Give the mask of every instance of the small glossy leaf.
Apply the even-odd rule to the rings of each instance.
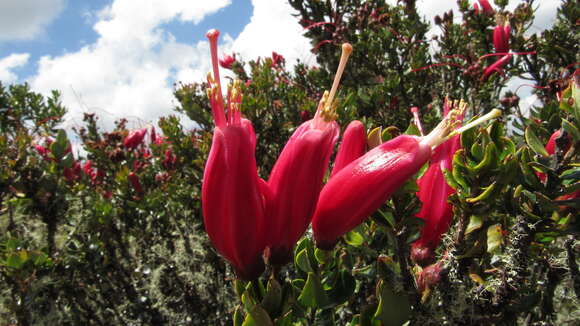
[[[418,128],[414,123],[410,123],[408,127],[404,133],[406,135],[408,135],[421,136],[420,132]]]
[[[580,141],[580,131],[571,123],[564,119],[562,119],[562,127],[565,131],[571,135],[574,140],[574,142],[576,142]]]
[[[295,257],[295,265],[301,270],[307,273],[313,272],[314,270],[311,265],[310,262],[307,251],[307,249],[304,249],[298,253]]]
[[[322,285],[318,276],[315,273],[309,272],[307,280],[297,300],[304,306],[313,308],[326,306],[328,303],[328,299],[323,289]]]
[[[526,142],[531,149],[536,153],[543,156],[549,156],[549,155],[546,150],[545,151],[544,145],[535,134],[530,126],[527,127],[525,131],[525,136]]]
[[[477,215],[471,215],[469,221],[469,223],[465,231],[465,234],[468,234],[482,227],[483,223],[483,221],[481,217]]]
[[[344,237],[345,242],[350,245],[353,246],[357,247],[361,246],[364,242],[364,238],[356,229],[347,233]]]
[[[267,287],[266,293],[261,303],[262,307],[271,315],[275,315],[280,309],[282,301],[282,289],[280,285],[274,278],[270,278],[268,282]]]
[[[497,224],[490,226],[487,231],[487,252],[490,253],[496,253],[500,251],[503,240],[502,229],[500,224]]]
[[[382,143],[381,136],[382,130],[382,126],[381,128],[380,126],[375,128],[368,133],[367,140],[367,145],[369,149],[371,149],[378,146]]]
[[[481,194],[475,197],[468,198],[467,197],[466,202],[471,203],[475,203],[486,199],[492,194],[495,189],[497,182],[495,182],[490,185],[486,187],[483,188],[484,190]]]
[[[400,326],[409,319],[411,311],[411,307],[408,299],[406,295],[402,293],[397,293],[385,282],[381,280],[378,285],[377,296],[379,300],[379,303],[374,315],[373,319],[381,321],[383,326]]]

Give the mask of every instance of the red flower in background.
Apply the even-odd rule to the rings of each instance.
[[[142,143],[147,132],[147,128],[142,128],[140,129],[134,130],[130,132],[129,133],[125,138],[123,143],[125,147],[129,149],[133,149],[140,145]]]
[[[272,56],[273,66],[276,67],[277,67],[282,64],[285,60],[283,56],[275,52],[272,52]]]
[[[481,6],[483,13],[487,15],[491,15],[495,12],[494,11],[488,0],[478,0]],[[476,2],[472,5],[474,6],[474,10],[476,13],[477,15],[479,12],[479,7]]]
[[[219,64],[222,68],[227,69],[231,69],[233,64],[236,60],[235,58],[235,54],[231,54],[233,55],[225,55],[221,58],[223,59],[219,59]]]

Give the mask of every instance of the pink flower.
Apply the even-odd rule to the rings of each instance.
[[[419,188],[417,195],[422,204],[421,209],[416,217],[423,219],[425,223],[422,228],[420,238],[414,242],[411,251],[411,258],[420,265],[426,265],[434,258],[433,253],[434,249],[438,246],[443,233],[447,232],[453,215],[453,207],[448,201],[448,197],[456,191],[447,184],[443,171],[446,170],[451,171],[453,157],[455,153],[460,147],[460,135],[455,135],[436,148],[433,152],[428,169],[421,178],[419,178],[417,183]],[[447,116],[452,105],[446,98],[444,106],[444,115]],[[462,114],[457,117],[458,120],[462,120],[463,116]],[[464,105],[463,102],[458,105]]]
[[[483,13],[487,15],[492,15],[494,12],[494,10],[490,4],[488,0],[478,0],[481,6]],[[474,4],[474,9],[476,5],[477,4]]]
[[[503,56],[494,63],[485,69],[481,79],[485,81],[486,80],[495,72],[502,73],[503,71],[502,67],[508,63],[512,55],[511,53]]]
[[[508,63],[513,53],[510,53],[509,41],[511,28],[508,21],[504,24],[499,24],[495,27],[493,35],[493,42],[496,54],[503,55],[492,64],[485,69],[481,80],[485,80],[495,72],[501,73],[503,72],[502,67]]]
[[[219,64],[222,68],[227,69],[231,69],[233,64],[236,60],[235,58],[235,54],[231,54],[233,55],[223,55],[225,56],[221,59],[219,59]]]
[[[509,41],[511,29],[509,22],[507,22],[503,25],[499,24],[494,28],[493,39],[494,48],[496,53],[508,54],[509,50]]]
[[[339,171],[347,165],[364,154],[365,152],[367,140],[366,131],[364,126],[359,120],[353,120],[347,127],[344,133],[343,138],[334,161],[334,166],[330,176],[331,178]]]
[[[335,121],[337,104],[334,100],[334,96],[345,65],[352,50],[351,44],[345,44],[339,67],[330,93],[325,92],[318,106],[314,118],[305,122],[298,127],[285,146],[274,166],[268,181],[272,197],[268,207],[270,218],[266,220],[267,240],[267,246],[269,250],[269,261],[274,265],[282,265],[291,259],[293,246],[303,234],[310,223],[318,198],[333,149],[338,137],[340,129]]]
[[[130,172],[128,176],[128,179],[133,189],[137,194],[141,194],[143,193],[143,189],[139,178],[138,175],[133,172]]]
[[[324,249],[331,249],[341,236],[353,229],[365,220],[367,216],[378,209],[385,201],[427,162],[431,155],[431,145],[422,141],[420,137],[403,135],[395,138],[376,147],[359,158],[353,161],[333,176],[324,187],[321,193],[312,222],[314,235],[318,247]]]
[[[239,82],[236,81],[228,93],[227,116],[222,96],[217,56],[217,40],[220,33],[216,30],[211,30],[206,34],[210,42],[213,71],[213,78],[209,74],[208,79],[211,88],[207,90],[215,125],[211,149],[206,164],[202,186],[202,205],[205,227],[210,239],[219,253],[235,268],[238,277],[247,280],[255,279],[264,271],[262,253],[265,247],[265,233],[264,226],[266,215],[266,202],[269,192],[266,183],[258,176],[255,157],[255,135],[251,122],[242,118],[240,113],[241,97]]]
[[[459,133],[463,130],[454,131],[457,117],[461,113],[460,109],[456,109],[446,116],[440,124],[427,136],[421,137],[403,135],[381,144],[354,161],[342,169],[330,179],[321,192],[312,222],[313,233],[318,247],[324,249],[331,249],[336,243],[340,237],[354,228],[364,221],[366,217],[375,211],[398,189],[424,165],[432,157],[432,149],[440,145],[452,132]],[[475,121],[462,129],[470,127],[496,117],[502,112],[494,110],[487,115]]]
[[[556,130],[550,137],[548,141],[545,146],[545,148],[546,152],[550,155],[554,155],[556,148],[556,139],[557,139],[561,136],[561,132],[560,130]],[[564,154],[568,151],[571,146],[572,140],[570,136],[568,134],[568,143],[564,149],[563,150]],[[543,183],[546,179],[546,174],[541,172],[536,172],[536,174]]]
[[[40,154],[45,161],[49,161],[50,160],[49,155],[50,151],[45,147],[41,145],[35,144],[34,147],[36,151]]]
[[[275,52],[272,52],[272,56],[273,66],[276,67],[277,67],[285,61],[284,57],[281,55]]]
[[[147,132],[147,128],[142,128],[140,129],[134,130],[129,133],[127,137],[125,137],[124,142],[124,146],[129,149],[133,149],[140,145],[142,143],[145,136]]]

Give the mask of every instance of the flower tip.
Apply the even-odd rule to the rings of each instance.
[[[219,30],[215,29],[210,29],[206,34],[206,36],[210,41],[217,40],[217,37],[218,39],[220,33]]]
[[[342,46],[342,52],[347,55],[350,55],[352,53],[353,49],[352,45],[349,43],[343,43]]]

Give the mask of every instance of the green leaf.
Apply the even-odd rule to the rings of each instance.
[[[485,190],[479,195],[475,197],[468,198],[467,197],[466,202],[471,203],[475,203],[480,201],[485,200],[492,194],[495,189],[497,182],[493,182],[492,184],[486,187],[481,188]]]
[[[344,269],[339,271],[338,276],[335,283],[333,284],[332,289],[328,292],[328,296],[333,305],[337,305],[341,304],[349,299],[354,293],[356,286],[356,282],[350,271]]]
[[[309,272],[307,280],[297,300],[303,305],[307,307],[315,308],[319,307],[323,307],[327,305],[329,301],[327,296],[323,289],[321,282],[318,276],[314,272]]]
[[[243,321],[242,319],[241,306],[238,305],[235,310],[233,318],[233,325],[236,326],[242,326]]]
[[[369,149],[371,149],[378,146],[382,143],[381,136],[382,131],[382,127],[379,126],[370,131],[367,136],[367,144]]]
[[[51,144],[50,148],[51,152],[55,157],[58,160],[62,159],[68,146],[68,142],[67,138],[66,133],[62,128],[58,132],[56,140]]]
[[[381,216],[388,222],[390,226],[394,228],[396,223],[396,222],[392,213],[393,212],[386,212],[380,209],[378,211]]]
[[[562,119],[562,128],[571,135],[574,140],[574,142],[576,142],[580,141],[580,131],[572,124],[568,121],[564,119]]]
[[[295,257],[295,265],[299,267],[298,268],[304,272],[309,273],[314,271],[310,263],[306,247],[305,249],[301,250]]]
[[[421,136],[418,127],[412,122],[411,122],[408,127],[404,133],[406,135],[410,135]]]
[[[364,241],[364,237],[355,229],[345,234],[344,239],[347,244],[357,247],[363,245]]]
[[[526,142],[531,149],[536,153],[543,156],[549,156],[549,155],[545,149],[544,145],[535,134],[532,129],[531,126],[528,126],[525,131],[525,136]]]
[[[468,234],[482,227],[483,223],[483,221],[481,217],[477,215],[471,215],[470,218],[468,226],[466,227],[465,234]]]
[[[331,251],[324,250],[317,248],[315,248],[314,253],[314,255],[318,263],[323,264],[327,263],[332,260],[333,256],[332,257]]]
[[[262,306],[269,314],[273,316],[280,310],[280,306],[282,302],[282,289],[280,285],[274,278],[270,278],[268,282],[267,287],[266,293],[261,303]]]
[[[392,133],[397,132],[398,134],[398,129],[395,127],[388,127],[382,131],[381,138],[383,143],[388,141],[392,139],[393,138]]]
[[[373,317],[376,320],[381,321],[383,326],[400,326],[409,319],[411,311],[411,306],[408,298],[405,294],[396,292],[385,282],[381,280],[378,286],[377,296],[380,301]]]
[[[498,152],[494,143],[490,143],[486,146],[483,158],[475,167],[469,169],[475,174],[479,174],[483,170],[489,167],[492,167],[496,165],[497,157],[496,153]]]
[[[61,167],[66,168],[72,168],[74,161],[74,156],[71,151],[71,153],[66,154],[59,163]]]
[[[502,229],[500,224],[495,224],[491,226],[490,226],[487,231],[487,252],[492,254],[497,253],[500,251],[503,240]]]
[[[442,170],[445,180],[448,185],[454,189],[458,189],[460,185],[460,184],[456,182],[451,172],[447,169],[443,168]]]
[[[254,305],[249,309],[245,319],[242,326],[273,326],[272,320],[264,309],[258,305]]]
[[[16,252],[12,252],[14,253],[9,254],[6,260],[6,266],[15,269],[19,269],[24,265],[25,261],[22,260],[20,255]]]

